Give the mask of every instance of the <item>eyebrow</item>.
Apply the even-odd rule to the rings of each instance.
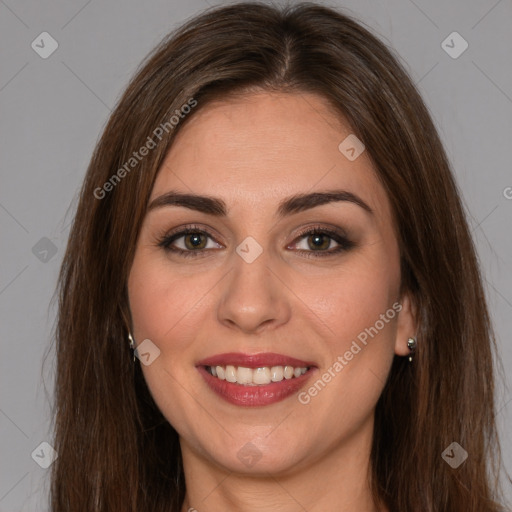
[[[338,202],[349,202],[357,205],[370,214],[374,213],[372,209],[359,197],[355,194],[344,190],[330,190],[330,191],[301,194],[294,195],[282,201],[279,205],[277,211],[277,216],[282,217],[308,210],[321,205]],[[154,199],[148,206],[148,212],[155,209],[168,206],[178,206],[201,212],[207,214],[222,217],[227,215],[227,207],[225,202],[221,199],[209,196],[199,195],[187,193],[182,193],[172,190]]]

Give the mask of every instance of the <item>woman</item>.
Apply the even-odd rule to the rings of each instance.
[[[132,80],[113,113],[90,162],[61,272],[57,348],[55,448],[59,455],[53,467],[52,510],[216,511],[289,510],[479,512],[499,510],[497,482],[499,447],[494,423],[492,350],[494,342],[473,244],[447,158],[429,115],[412,82],[388,49],[357,22],[328,8],[308,3],[280,9],[255,3],[244,3],[210,10],[187,23],[158,46]]]

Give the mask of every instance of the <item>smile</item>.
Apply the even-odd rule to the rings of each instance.
[[[226,353],[213,356],[198,362],[196,368],[202,376],[209,389],[225,401],[238,406],[263,406],[273,404],[299,392],[300,390],[318,369],[314,363],[279,354],[269,353],[252,354],[234,353]]]
[[[254,368],[254,369],[241,366],[237,368],[231,364],[226,366],[206,366],[207,371],[214,377],[218,379],[241,385],[248,386],[266,385],[272,382],[279,382],[299,377],[307,372],[308,367],[278,366]]]

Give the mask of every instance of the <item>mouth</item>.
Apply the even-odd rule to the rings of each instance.
[[[223,399],[232,404],[242,406],[259,406],[268,405],[282,400],[299,391],[314,373],[317,367],[313,363],[278,354],[267,353],[251,355],[235,353],[217,355],[199,362],[196,367],[205,380],[210,389]]]

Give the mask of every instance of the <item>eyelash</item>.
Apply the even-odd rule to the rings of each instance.
[[[294,241],[313,235],[326,235],[338,244],[338,246],[330,250],[315,251],[299,250],[299,252],[304,253],[305,257],[326,257],[349,250],[356,245],[355,243],[347,239],[345,235],[335,230],[318,227],[309,227],[300,232]],[[187,250],[171,247],[171,244],[178,239],[189,234],[202,234],[213,239],[211,234],[197,226],[191,225],[184,228],[177,232],[167,234],[160,240],[157,245],[166,251],[171,252],[184,257],[195,257],[204,256],[205,249],[200,249],[196,251]]]

